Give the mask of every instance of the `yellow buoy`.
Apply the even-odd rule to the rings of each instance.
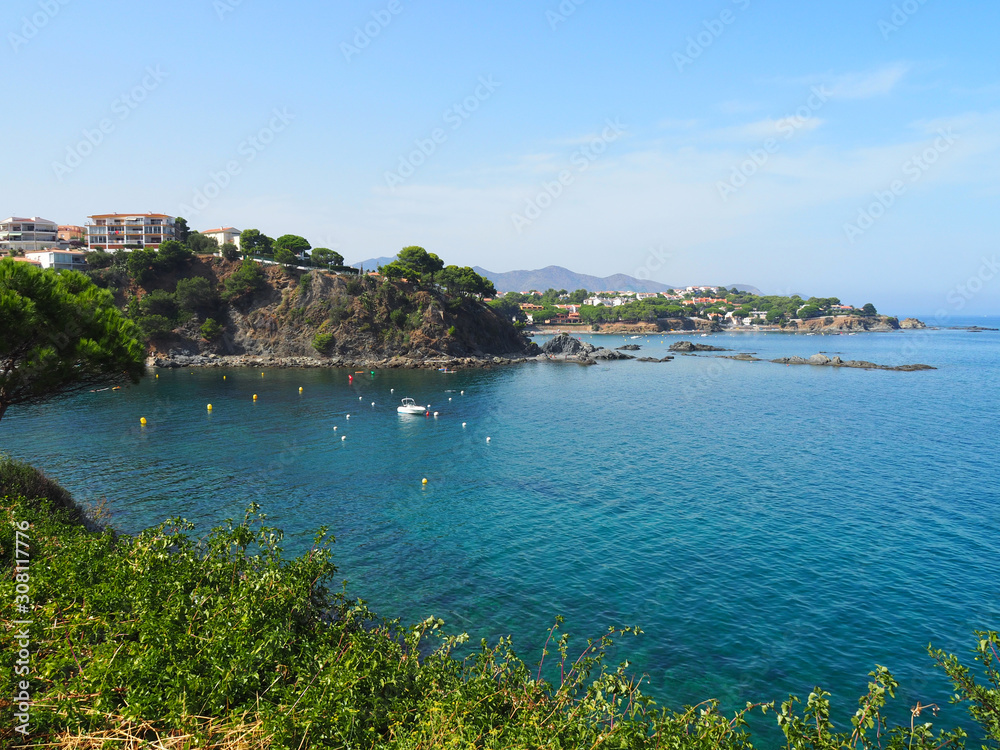
[[[299,389],[298,389],[301,394],[303,391],[303,387],[299,387]]]
[[[159,377],[157,373],[155,376],[157,380],[158,378]]]
[[[140,420],[140,424],[144,426],[147,424],[147,421],[145,417],[142,417]]]
[[[427,478],[423,478],[422,480],[422,484],[426,485],[428,482]]]
[[[253,401],[256,401],[258,398],[257,394],[254,394],[253,397]]]
[[[208,404],[207,407],[207,409],[208,411],[212,411],[212,404]]]
[[[225,376],[224,374],[223,379],[226,380],[226,375]]]
[[[262,371],[261,376],[264,377],[264,373]]]

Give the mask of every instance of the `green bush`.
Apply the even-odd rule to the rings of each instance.
[[[451,337],[454,337],[457,331],[456,327],[454,325],[449,327],[447,331],[447,335]]]
[[[328,354],[334,342],[334,338],[333,334],[326,332],[322,332],[316,334],[312,342],[312,347],[317,351],[323,354]]]
[[[407,315],[406,311],[400,308],[396,308],[390,312],[389,316],[390,320],[397,328],[401,329],[405,328],[407,320]]]
[[[157,316],[161,316],[170,320],[176,319],[179,309],[177,299],[175,295],[161,290],[154,290],[142,298],[139,303],[141,313],[145,315]]]
[[[224,243],[221,247],[221,254],[224,259],[232,261],[237,259],[241,256],[239,250],[234,243]]]
[[[148,338],[153,339],[162,338],[170,334],[174,329],[174,322],[162,315],[154,314],[141,316],[137,321],[139,325]]]
[[[222,325],[212,318],[208,318],[200,327],[199,330],[203,338],[209,341],[214,341],[222,335],[224,328]]]
[[[259,263],[249,259],[244,259],[241,265],[231,276],[227,278],[224,285],[225,290],[222,296],[227,301],[236,301],[251,295],[264,286],[264,274]]]
[[[201,277],[192,277],[178,280],[175,291],[176,300],[180,308],[192,312],[208,309],[215,306],[218,301],[217,295],[208,279]]]

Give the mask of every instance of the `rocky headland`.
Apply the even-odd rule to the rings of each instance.
[[[305,272],[286,267],[249,265],[210,256],[197,256],[176,272],[159,275],[141,285],[112,267],[94,273],[95,282],[113,291],[122,307],[137,311],[135,317],[148,332],[148,364],[159,367],[369,367],[388,368],[489,367],[512,363],[537,354],[539,349],[504,317],[474,296],[450,295],[436,288],[376,277],[343,275],[320,269]],[[181,288],[197,280],[201,294],[188,310],[178,309]]]

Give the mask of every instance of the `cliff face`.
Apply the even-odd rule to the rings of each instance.
[[[151,340],[150,356],[204,355],[303,358],[336,362],[382,362],[395,359],[399,365],[423,359],[512,357],[530,353],[534,346],[507,321],[478,299],[448,296],[437,290],[419,289],[410,284],[366,277],[348,277],[317,269],[309,272],[289,271],[277,266],[263,266],[263,283],[257,290],[225,303],[220,299],[214,308],[200,311],[171,333]],[[199,258],[192,262],[191,274],[208,278],[220,294],[241,263],[214,258]],[[200,327],[209,316],[223,325],[222,333],[210,341],[201,336]],[[166,288],[176,280],[170,279],[161,281]]]

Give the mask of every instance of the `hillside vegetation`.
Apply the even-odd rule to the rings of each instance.
[[[468,269],[442,266],[429,273],[396,262],[381,277],[349,275],[322,268],[303,271],[287,265],[264,265],[250,259],[231,259],[193,254],[167,242],[159,252],[141,251],[106,257],[104,267],[89,271],[96,284],[114,292],[120,305],[141,326],[151,355],[245,355],[269,357],[305,357],[330,363],[413,364],[431,358],[485,358],[522,355],[532,347],[508,319],[480,301],[493,288]]]

